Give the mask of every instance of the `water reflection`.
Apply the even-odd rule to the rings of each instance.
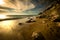
[[[17,24],[17,20],[8,20],[6,21],[1,21],[0,24],[0,33],[4,32],[5,33],[11,32],[15,27],[16,29]]]
[[[19,20],[17,18],[16,20],[12,20],[0,21],[0,40],[20,40],[21,39],[22,40],[23,38],[23,36],[22,36],[20,31],[17,30],[20,30],[20,26],[18,24]]]

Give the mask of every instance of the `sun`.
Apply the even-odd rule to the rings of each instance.
[[[8,16],[5,15],[0,15],[0,19],[4,19]]]
[[[4,4],[4,0],[0,0],[0,5]]]

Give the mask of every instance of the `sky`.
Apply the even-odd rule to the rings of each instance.
[[[54,0],[0,0],[0,14],[9,15],[38,15],[39,13],[44,11],[48,6],[52,4]]]

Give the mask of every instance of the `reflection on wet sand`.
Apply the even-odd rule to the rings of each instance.
[[[0,21],[0,40],[18,40],[23,37],[21,35],[21,33],[17,31],[19,29],[17,29],[18,27],[17,23],[18,25],[18,20],[9,20],[5,21]],[[20,37],[20,36],[21,36],[21,37]],[[21,39],[21,40],[22,40],[22,39]]]
[[[0,31],[7,32],[8,30],[8,32],[12,30],[12,28],[15,28],[16,24],[16,22],[11,20],[9,21],[4,21],[0,22],[0,28],[3,30],[0,30]]]

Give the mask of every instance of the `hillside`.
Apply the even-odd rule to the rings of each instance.
[[[29,23],[23,26],[23,28],[21,30],[23,31],[21,32],[24,38],[24,40],[60,40],[60,22],[58,21],[60,17],[60,4],[58,3],[53,4],[47,9],[44,12],[42,12],[43,14],[40,14],[40,15],[36,16],[36,22],[33,22],[33,23]],[[58,20],[55,19],[58,19]],[[56,21],[55,20],[56,20]]]

